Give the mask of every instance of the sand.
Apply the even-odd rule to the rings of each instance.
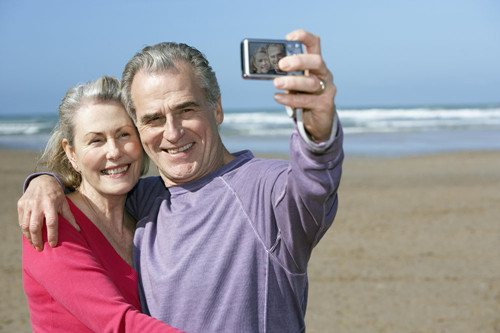
[[[309,332],[500,332],[500,152],[469,152],[412,157],[376,158],[346,157],[340,192],[340,208],[335,223],[314,251],[309,267],[310,283],[309,302],[306,319]],[[29,152],[0,151],[1,161],[0,186],[2,190],[1,211],[1,275],[0,332],[31,332],[28,310],[21,277],[21,234],[17,222],[16,204],[24,177],[32,171],[36,154]]]

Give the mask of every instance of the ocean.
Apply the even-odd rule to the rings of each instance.
[[[485,106],[434,107],[352,108],[339,108],[338,112],[344,131],[344,150],[347,155],[372,156],[393,156],[414,155],[458,151],[500,150],[500,104]],[[224,123],[219,127],[222,139],[229,151],[233,152],[249,148],[255,153],[276,154],[287,154],[289,150],[289,138],[293,128],[293,123],[287,116],[284,108],[277,108],[250,110],[225,109]],[[31,150],[42,150],[57,120],[57,114],[41,114],[39,115],[0,115],[0,149]]]

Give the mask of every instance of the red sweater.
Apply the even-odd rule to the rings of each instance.
[[[138,274],[117,253],[97,227],[68,199],[71,210],[81,229],[80,233],[59,215],[59,246],[52,248],[47,244],[46,231],[44,229],[44,250],[40,253],[31,247],[26,238],[23,237],[23,281],[30,311],[32,328],[36,332],[181,332],[164,323],[142,313],[138,293]]]

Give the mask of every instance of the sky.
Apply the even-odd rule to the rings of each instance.
[[[197,48],[205,54],[217,74],[222,94],[222,104],[225,109],[279,108],[272,98],[276,90],[270,81],[254,81],[241,79],[240,43],[243,38],[284,38],[288,32],[301,28],[321,36],[323,58],[333,74],[338,91],[335,102],[339,108],[362,107],[500,104],[500,1],[496,0],[389,0],[370,1],[366,0],[262,1],[204,1],[200,0],[136,1],[0,0],[0,114],[22,114],[55,113],[68,87],[95,79],[102,75],[111,75],[119,78],[127,61],[145,46],[164,41],[184,42]]]

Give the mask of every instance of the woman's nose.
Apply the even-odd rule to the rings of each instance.
[[[115,160],[119,158],[121,155],[121,151],[119,146],[115,140],[109,140],[108,143],[107,158],[111,160]]]

